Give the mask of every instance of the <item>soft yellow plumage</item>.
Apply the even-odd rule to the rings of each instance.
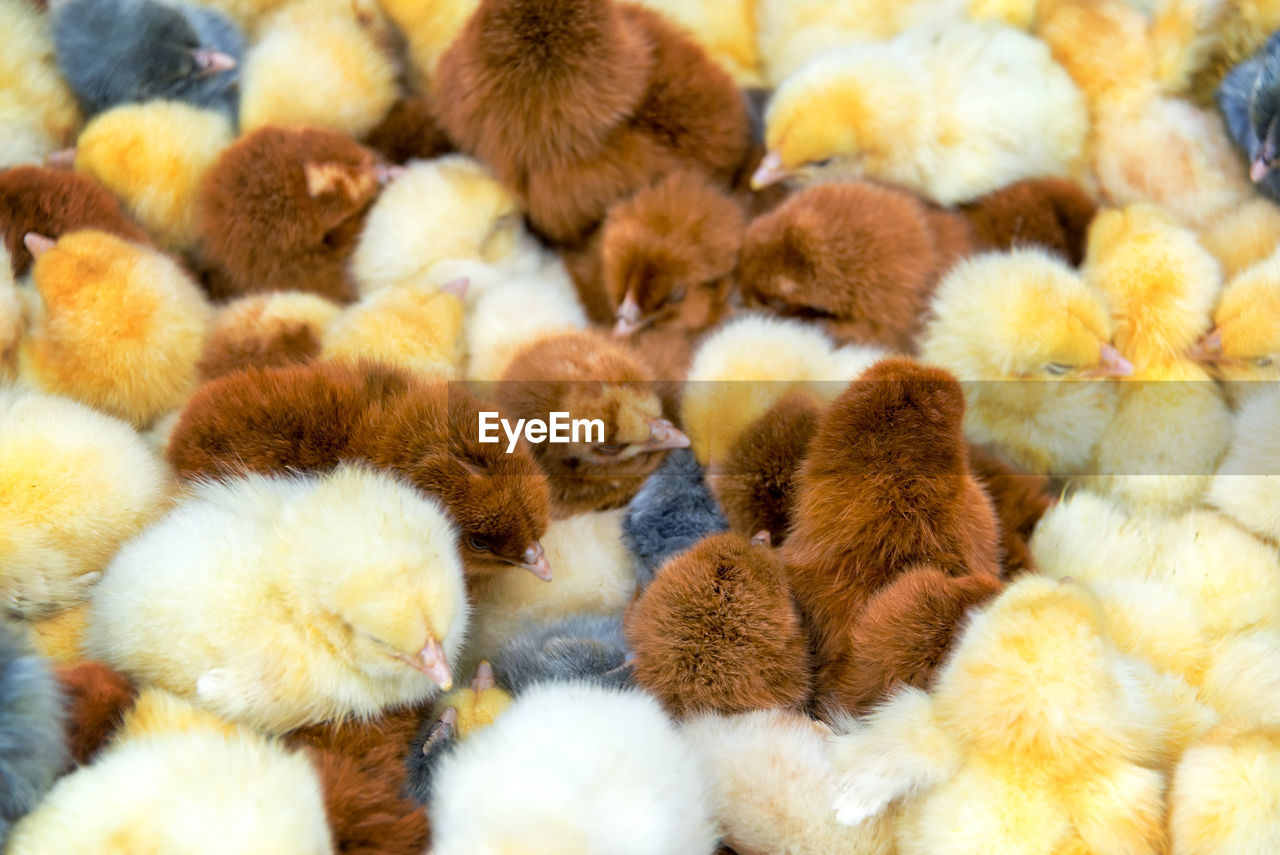
[[[73,96],[56,67],[48,16],[27,0],[0,0],[0,32],[4,33],[4,49],[0,54],[0,168],[26,163],[39,163],[45,155],[70,143],[80,120],[80,113]]]
[[[413,82],[418,88],[429,91],[437,63],[478,6],[480,0],[380,0],[380,5],[385,13],[394,23],[406,40]]]
[[[1215,477],[1207,501],[1233,518],[1257,536],[1274,544],[1280,544],[1280,421],[1275,417],[1280,410],[1280,388],[1268,383],[1258,394],[1249,396],[1236,416],[1231,447]]]
[[[1230,382],[1228,390],[1237,399],[1246,398],[1256,382],[1258,390],[1280,378],[1280,248],[1272,254],[1247,268],[1228,282],[1213,313],[1213,321],[1216,343],[1208,346],[1203,354],[1215,376]]]
[[[1200,243],[1214,255],[1222,266],[1224,277],[1229,280],[1255,264],[1268,258],[1280,245],[1280,207],[1267,199],[1256,196],[1226,211],[1206,224],[1200,235]]]
[[[1217,728],[1186,753],[1173,779],[1169,799],[1169,822],[1173,855],[1262,855],[1280,850],[1280,729],[1275,726],[1252,726],[1242,723],[1229,723]]]
[[[355,304],[346,308],[325,333],[322,355],[327,358],[340,359],[371,358],[398,365],[443,379],[456,379],[462,360],[463,303],[459,296],[428,285],[407,284],[385,288],[368,294]]]
[[[639,0],[640,4],[659,11],[684,30],[743,88],[762,86],[764,82],[757,43],[756,20],[757,0]]]

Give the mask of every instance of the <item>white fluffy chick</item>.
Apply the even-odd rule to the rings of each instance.
[[[707,803],[703,775],[684,740],[653,698],[643,693],[574,683],[542,684],[526,690],[492,726],[476,734],[440,763],[430,806],[434,855],[632,855],[709,855],[716,849],[717,833]]]
[[[439,504],[387,475],[344,465],[327,475],[309,478],[256,476],[199,485],[176,510],[121,550],[95,590],[85,650],[144,684],[156,684],[230,719],[267,732],[281,732],[320,721],[373,717],[390,706],[426,701],[453,684],[448,661],[458,655],[469,614],[454,527]]]

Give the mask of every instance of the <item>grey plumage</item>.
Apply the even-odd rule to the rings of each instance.
[[[443,758],[454,750],[457,744],[455,727],[453,719],[443,718],[424,721],[411,745],[405,764],[407,773],[403,790],[405,796],[422,805],[428,804],[431,797],[431,787],[435,771]]]
[[[178,100],[226,112],[234,123],[238,111],[238,65],[244,53],[244,37],[232,21],[211,8],[183,5],[166,5],[150,0],[71,0],[54,8],[53,33],[58,66],[88,116],[121,104],[159,99]],[[237,68],[213,71],[199,67],[196,51],[215,51],[234,58]]]
[[[615,616],[578,614],[552,622],[529,625],[507,642],[491,660],[497,684],[514,696],[537,683],[585,680],[607,686],[630,685],[632,673],[621,618]]]
[[[690,449],[679,449],[671,453],[663,463],[647,480],[628,505],[622,524],[624,542],[636,559],[638,588],[643,589],[653,577],[660,565],[670,557],[690,547],[709,534],[727,530],[729,525],[714,496],[706,484],[703,472]]]
[[[1235,66],[1225,77],[1216,94],[1216,100],[1230,135],[1252,164],[1260,162],[1268,166],[1265,176],[1256,181],[1259,191],[1274,201],[1280,201],[1280,164],[1280,32],[1272,35],[1262,49],[1252,58]]]
[[[31,652],[15,630],[0,623],[0,849],[2,849],[12,824],[34,808],[69,763],[63,728],[64,715],[59,689],[44,660]]]

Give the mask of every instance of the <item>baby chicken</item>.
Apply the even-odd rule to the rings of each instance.
[[[392,54],[380,45],[381,16],[374,4],[328,0],[294,0],[270,18],[245,57],[239,113],[240,126],[246,133],[268,126],[307,126],[327,129],[359,139],[374,129],[398,99],[397,70]]]
[[[1200,244],[1212,253],[1222,267],[1224,279],[1230,280],[1255,264],[1268,258],[1280,243],[1280,207],[1266,199],[1255,197],[1224,211],[1205,227],[1199,234]]]
[[[96,116],[80,134],[75,151],[75,168],[102,183],[124,203],[126,211],[168,250],[182,252],[194,249],[197,239],[198,192],[201,180],[234,136],[229,120],[221,114],[176,101],[155,101],[118,106]]]
[[[682,738],[653,699],[639,692],[614,690],[586,684],[544,684],[528,690],[494,723],[447,756],[438,768],[430,811],[435,855],[519,850],[530,855],[585,855],[607,851],[627,855],[658,855],[677,851],[691,855],[712,855],[718,835],[709,811],[703,776]],[[539,798],[509,801],[492,797],[495,792],[540,793]]]
[[[1134,366],[1111,344],[1112,326],[1105,302],[1066,262],[1041,250],[1031,248],[977,256],[958,265],[938,286],[920,345],[922,361],[945,368],[963,382],[967,406],[965,432],[970,441],[991,446],[1020,468],[1036,474],[1070,475],[1088,473],[1092,452],[1114,414],[1116,390],[1105,378],[1131,374]]]
[[[150,245],[150,237],[122,212],[119,203],[97,181],[74,173],[31,166],[0,170],[0,236],[7,251],[14,276],[22,276],[29,270],[33,259],[24,242],[24,236],[30,232],[56,239],[68,231],[91,229],[107,232],[137,244]]]
[[[632,671],[621,617],[612,615],[575,614],[556,620],[531,623],[513,637],[494,654],[493,667],[498,684],[517,696],[537,683],[573,681],[595,682],[605,686],[623,686],[630,683]]]
[[[382,0],[379,4],[404,38],[406,71],[414,88],[419,91],[431,91],[435,86],[436,69],[439,61],[479,5],[480,0]]]
[[[55,242],[30,232],[25,238],[26,247],[36,258],[32,273],[36,295],[32,295],[29,326],[18,352],[19,375],[29,383],[48,392],[66,395],[142,427],[181,405],[196,383],[196,364],[203,349],[211,312],[203,293],[175,261],[153,249],[128,242],[104,232],[89,230],[68,233]]]
[[[1280,808],[1275,795],[1280,788],[1280,729],[1274,727],[1250,727],[1242,723],[1228,723],[1216,728],[1186,752],[1172,779],[1169,797],[1169,830],[1173,851],[1182,855],[1225,855],[1229,853],[1260,855],[1280,848]]]
[[[883,360],[862,374],[823,414],[801,471],[792,529],[781,550],[797,603],[810,628],[816,655],[816,703],[857,711],[871,705],[900,682],[918,686],[927,685],[966,609],[1000,590],[997,522],[992,504],[971,473],[962,428],[965,405],[960,384],[948,373],[903,359]]]
[[[962,207],[961,212],[971,226],[975,248],[982,251],[997,250],[1004,251],[1023,246],[1036,246],[1054,253],[1073,266],[1078,266],[1084,258],[1088,228],[1097,211],[1097,205],[1077,183],[1059,178],[1034,178],[1014,183],[985,195]]]
[[[70,143],[81,119],[74,97],[56,66],[48,16],[35,4],[22,0],[0,0],[0,32],[5,33],[5,49],[0,57],[0,170],[23,164],[37,164],[48,154]],[[10,234],[7,238],[11,244],[15,240]]]
[[[630,501],[623,519],[623,534],[627,547],[636,559],[639,588],[646,586],[663,562],[690,547],[708,535],[727,530],[728,523],[704,480],[704,473],[689,449],[678,449],[671,452]]]
[[[933,210],[913,194],[890,187],[858,182],[806,188],[751,224],[744,243],[739,277],[745,304],[765,306],[775,312],[815,321],[837,341],[880,346],[900,352],[911,352],[930,295],[940,277],[969,250],[968,228],[957,215]]]
[[[448,661],[456,659],[467,627],[468,609],[453,525],[438,504],[389,476],[347,465],[317,478],[246,476],[241,479],[201,484],[174,512],[118,553],[94,593],[92,621],[86,640],[88,652],[139,680],[168,689],[226,717],[269,733],[327,720],[370,717],[387,707],[424,700],[453,685]]]
[[[570,433],[569,442],[545,442],[533,445],[533,453],[547,474],[559,515],[620,507],[631,499],[646,479],[662,462],[668,449],[688,447],[690,439],[663,416],[663,405],[650,368],[625,344],[594,330],[548,337],[525,348],[513,361],[492,394],[508,420],[540,419],[549,423],[552,412],[567,412],[569,421],[588,420],[579,439]]]
[[[220,111],[234,120],[237,101],[237,65],[243,51],[243,37],[233,23],[214,10],[198,5],[167,4],[150,0],[66,0],[53,5],[53,33],[59,67],[88,116],[121,104],[156,99],[177,100]]]
[[[244,136],[223,152],[202,181],[198,223],[203,261],[213,269],[207,287],[216,300],[264,291],[303,290],[344,303],[356,296],[344,268],[361,227],[363,213],[378,192],[379,172],[372,153],[339,133],[316,128],[292,129],[266,127]]]
[[[614,204],[681,166],[701,170],[727,186],[742,167],[751,145],[745,103],[731,79],[690,40],[651,9],[605,0],[483,0],[439,63],[433,85],[442,124],[461,150],[491,165],[503,181],[518,189],[535,231],[557,243],[573,244],[587,237]],[[526,62],[532,50],[540,58],[536,65]]]
[[[729,713],[779,707],[802,709],[808,701],[811,678],[809,640],[789,588],[783,565],[763,537],[758,542],[730,533],[709,536],[664,564],[627,614],[626,635],[634,654],[635,683],[655,696],[671,714],[681,718],[706,710]]]
[[[1246,398],[1252,390],[1264,388],[1267,381],[1280,379],[1280,336],[1271,320],[1280,309],[1280,251],[1240,272],[1227,282],[1213,311],[1213,329],[1190,348],[1189,354],[1227,384],[1226,389],[1234,399]]]
[[[1280,40],[1273,34],[1254,57],[1235,66],[1223,80],[1216,94],[1216,101],[1231,135],[1250,163],[1249,176],[1261,193],[1274,201],[1280,200],[1280,178],[1271,170],[1280,163],[1280,130],[1277,126],[1277,115],[1280,111]]]
[[[69,400],[15,387],[0,386],[0,445],[6,450],[0,465],[0,587],[4,611],[29,619],[41,618],[81,602],[119,547],[159,516],[167,502],[171,480],[165,468],[131,427],[121,421]]]
[[[368,133],[362,142],[393,164],[405,164],[414,160],[427,160],[441,157],[455,151],[454,145],[440,125],[433,99],[423,95],[401,97],[391,108],[381,122]],[[383,2],[384,12],[390,4]]]
[[[1261,539],[1280,544],[1280,441],[1274,416],[1280,401],[1280,388],[1268,382],[1264,388],[1244,401],[1236,415],[1231,445],[1215,476],[1208,495],[1208,503],[1223,511]]]
[[[1085,99],[1065,71],[1053,61],[1045,44],[1023,33],[1000,25],[962,22],[913,28],[888,41],[852,45],[815,58],[780,84],[768,107],[766,137],[769,152],[754,176],[751,186],[759,188],[790,177],[812,182],[859,176],[899,184],[944,205],[964,202],[1023,178],[1081,175],[1088,120]]]
[[[376,359],[429,376],[453,380],[458,374],[462,359],[463,300],[468,282],[464,279],[443,285],[439,290],[431,286],[407,284],[375,291],[344,310],[325,332],[322,355],[327,358],[354,360],[362,357]]]
[[[202,382],[249,367],[264,368],[306,363],[320,354],[327,330],[342,312],[341,307],[321,297],[303,292],[282,291],[243,297],[223,305],[215,313],[198,369]]]

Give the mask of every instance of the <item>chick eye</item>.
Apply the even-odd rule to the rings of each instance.
[[[1253,360],[1253,364],[1257,367],[1266,367],[1271,366],[1273,362],[1273,358],[1269,356],[1265,356]]]
[[[1068,373],[1073,370],[1073,366],[1060,363],[1049,363],[1045,369],[1047,373],[1060,376]]]
[[[614,456],[620,453],[625,446],[621,444],[601,444],[594,447],[595,452],[603,456]]]
[[[812,161],[810,165],[816,168],[823,168],[832,164],[837,159],[833,156],[820,160]]]
[[[468,546],[472,549],[478,552],[488,552],[492,551],[492,547],[483,541],[471,535],[468,539]]]
[[[686,297],[686,291],[684,288],[680,288],[673,291],[668,297],[665,302],[670,303],[679,303]]]

